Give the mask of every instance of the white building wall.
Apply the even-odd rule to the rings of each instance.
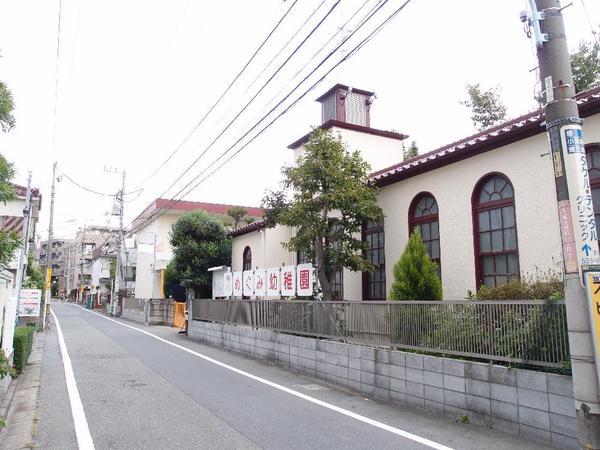
[[[284,226],[279,226],[272,228],[263,228],[234,238],[232,244],[232,271],[238,271],[242,270],[243,258],[243,253],[246,246],[250,247],[252,254],[252,268],[262,268],[277,267],[283,264],[287,265],[295,263],[295,259],[294,254],[284,249],[281,243],[289,241],[292,235],[292,229]]]
[[[373,172],[386,168],[401,161],[403,157],[403,152],[402,141],[395,139],[369,134],[335,127],[330,128],[335,137],[339,133],[343,141],[350,152],[359,150],[363,159],[369,163]],[[301,146],[294,150],[294,162],[304,151],[304,146]]]

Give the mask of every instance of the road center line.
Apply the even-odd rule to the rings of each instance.
[[[425,438],[369,418],[353,412],[309,396],[284,386],[244,371],[182,346],[160,337],[147,331],[121,322],[101,314],[89,310],[77,305],[86,312],[91,313],[120,325],[134,330],[200,358],[231,371],[294,396],[362,422],[438,450],[454,450],[451,448]]]
[[[62,359],[64,368],[66,384],[72,413],[78,446],[80,450],[94,450],[94,444],[92,439],[75,379],[71,362],[64,339],[63,333],[58,320],[52,308],[50,310],[55,322]]]

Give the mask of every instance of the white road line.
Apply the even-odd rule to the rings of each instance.
[[[400,429],[391,426],[339,407],[304,394],[268,380],[229,365],[170,341],[153,334],[147,331],[118,321],[80,306],[85,311],[91,313],[120,325],[134,330],[147,335],[157,340],[177,348],[183,351],[251,379],[312,403],[381,429],[403,437],[437,450],[453,450],[452,448]]]
[[[64,339],[63,333],[58,320],[52,308],[50,310],[55,322],[58,337],[59,345],[62,356],[66,383],[73,419],[79,450],[94,450],[94,444],[91,436],[83,407],[75,379],[71,362]]]

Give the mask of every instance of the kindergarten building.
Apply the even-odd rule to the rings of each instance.
[[[371,179],[379,187],[378,202],[385,215],[383,222],[365,224],[362,235],[369,247],[366,255],[376,268],[375,272],[359,273],[343,270],[336,278],[334,288],[345,301],[385,300],[393,280],[392,266],[400,258],[412,230],[419,229],[430,255],[440,266],[444,299],[460,300],[483,285],[496,286],[516,278],[562,270],[562,256],[553,166],[541,110],[532,112],[406,161],[402,161],[402,141],[408,136],[371,127],[370,113],[374,93],[338,84],[316,100],[322,104],[322,128],[338,133],[350,150],[358,150],[373,169]],[[266,228],[262,220],[232,231],[232,271],[237,271],[306,263],[298,255],[283,249],[281,243],[289,240],[294,230],[287,227]],[[597,221],[600,210],[600,86],[577,95],[580,116],[585,120],[583,126],[590,181]],[[308,139],[307,135],[288,145],[296,161]]]

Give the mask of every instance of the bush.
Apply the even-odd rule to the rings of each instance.
[[[394,300],[442,300],[442,288],[441,281],[438,274],[438,267],[436,263],[431,260],[419,233],[416,230],[411,236],[403,253],[399,261],[395,264],[393,269],[394,279],[390,292],[390,298]]]
[[[21,326],[15,328],[14,338],[13,342],[14,352],[13,363],[17,373],[21,373],[27,364],[32,348],[34,331],[34,326]]]
[[[557,300],[564,299],[564,283],[561,274],[551,270],[548,272],[534,276],[526,276],[519,280],[512,281],[504,285],[491,288],[482,286],[474,298],[478,300]]]
[[[9,375],[14,376],[15,372],[2,349],[0,349],[0,379],[2,379],[6,376]],[[2,426],[0,423],[0,428],[2,428]]]

